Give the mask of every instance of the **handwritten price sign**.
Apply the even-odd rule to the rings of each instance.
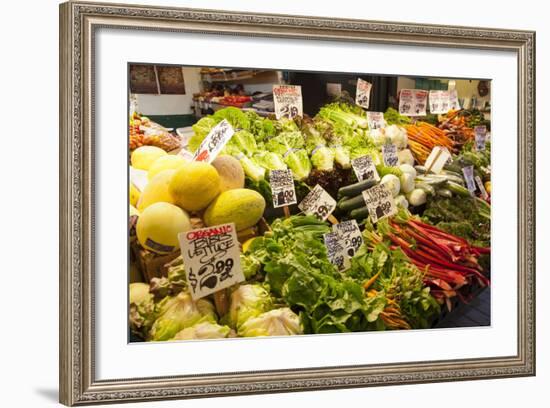
[[[430,112],[433,114],[445,114],[449,111],[450,107],[450,100],[449,91],[431,90],[429,92],[429,98]]]
[[[230,223],[181,233],[178,235],[182,256],[184,261],[187,280],[189,284],[191,295],[195,300],[206,296],[245,280],[240,264],[240,252],[234,223]]]
[[[384,164],[387,166],[394,167],[398,165],[397,146],[393,144],[386,144],[382,146],[382,151]]]
[[[362,79],[358,78],[356,88],[356,101],[355,99],[356,104],[366,109],[369,107],[370,95],[372,84]]]
[[[362,156],[352,160],[351,164],[356,176],[359,181],[370,180],[380,180],[378,173],[374,164],[371,156],[367,155],[366,156]]]
[[[285,85],[273,85],[274,106],[277,119],[286,118],[291,119],[298,116],[303,117],[303,107],[301,86]]]
[[[397,208],[394,201],[392,193],[385,184],[380,184],[362,192],[371,220],[375,223],[382,219],[393,215],[397,213]]]
[[[401,89],[399,97],[399,114],[407,116],[425,116],[426,114],[428,92],[424,90],[412,89]]]
[[[336,202],[318,183],[298,205],[298,208],[307,215],[313,215],[324,221],[329,217],[336,207]]]
[[[331,263],[335,265],[339,271],[343,271],[349,268],[351,264],[350,259],[346,252],[344,245],[342,243],[341,238],[338,232],[331,232],[323,235],[325,246],[327,247],[327,251],[328,257]]]
[[[333,232],[338,233],[340,241],[344,248],[345,252],[348,257],[353,257],[363,242],[362,235],[356,220],[349,220],[333,225]]]
[[[193,157],[193,161],[203,161],[210,163],[214,160],[226,144],[231,138],[235,132],[234,130],[227,120],[224,119],[212,129],[200,145]]]
[[[297,202],[293,177],[291,170],[270,170],[269,180],[271,188],[274,208],[296,204]]]
[[[368,126],[370,130],[381,129],[379,128],[384,128],[386,123],[383,114],[383,112],[373,112],[369,111],[368,110],[367,115]]]

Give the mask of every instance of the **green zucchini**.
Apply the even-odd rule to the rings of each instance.
[[[365,202],[362,194],[360,194],[352,198],[350,198],[346,197],[338,202],[338,208],[343,211],[348,212],[357,208],[361,207],[365,205]]]
[[[357,183],[342,187],[338,191],[338,198],[345,197],[355,197],[363,191],[375,185],[377,180],[369,179],[371,180],[365,180]]]
[[[357,208],[351,211],[350,213],[350,217],[357,220],[361,220],[366,218],[369,216],[369,212],[367,207],[365,206],[363,207]]]

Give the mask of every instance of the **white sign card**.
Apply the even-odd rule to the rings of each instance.
[[[397,166],[399,162],[397,152],[397,146],[394,144],[384,144],[382,147],[383,161],[385,166],[388,166],[393,167]]]
[[[486,126],[482,125],[478,126],[474,127],[475,140],[476,150],[479,151],[483,151],[485,150],[486,140],[486,135],[487,131]]]
[[[457,89],[449,91],[449,109],[452,110],[460,110],[461,108],[458,98],[458,94],[456,90]]]
[[[435,90],[429,90],[429,99],[430,113],[435,114],[446,114],[449,110],[450,100],[449,95],[449,91]]]
[[[356,220],[347,220],[349,221],[344,221],[337,224],[333,225],[333,231],[338,233],[340,242],[341,242],[345,249],[345,252],[348,257],[352,258],[360,247],[363,242],[362,234],[360,230]]]
[[[384,184],[380,184],[364,191],[362,193],[364,199],[372,222],[375,223],[384,218],[394,215],[398,212],[392,193],[389,188],[389,187]]]
[[[274,208],[296,204],[297,201],[293,176],[291,169],[285,170],[271,170],[269,174],[269,180],[272,193],[272,199]]]
[[[367,116],[368,126],[370,130],[381,129],[379,128],[384,128],[386,124],[384,117],[383,112],[375,112],[367,111]]]
[[[474,168],[471,164],[471,166],[463,167],[462,170],[466,184],[467,184],[467,189],[470,191],[471,195],[474,195],[476,188],[474,180]]]
[[[448,150],[448,149],[444,147],[436,146],[432,150],[426,161],[424,166],[428,169],[427,170],[437,174],[441,173],[441,172],[451,157],[451,155]]]
[[[317,184],[298,205],[299,209],[307,215],[314,215],[318,218],[324,221],[329,217],[336,207],[336,202],[321,186]]]
[[[355,100],[356,104],[366,109],[369,107],[370,98],[370,94],[372,86],[372,84],[358,77],[356,88],[356,98]]]
[[[240,263],[240,252],[234,223],[230,223],[201,229],[196,229],[178,234],[181,251],[185,266],[185,271],[191,296],[195,300],[206,296],[245,280]]]
[[[227,120],[225,118],[213,128],[211,130],[202,142],[193,157],[193,161],[203,161],[209,163],[213,161],[231,138],[235,132],[235,131]]]
[[[399,114],[407,116],[425,116],[426,114],[428,92],[424,90],[412,89],[401,89],[399,96]]]
[[[301,86],[287,85],[273,85],[273,92],[275,112],[277,119],[286,118],[291,119],[298,116],[303,117],[303,107]]]
[[[365,155],[352,160],[351,164],[356,176],[359,181],[370,180],[380,180],[378,173],[374,164],[371,156]]]
[[[486,189],[480,177],[479,176],[475,176],[475,180],[481,193],[482,198],[485,200],[486,200],[489,198],[489,194],[488,194]]]
[[[341,238],[338,232],[331,232],[323,234],[323,236],[325,245],[327,249],[328,257],[331,263],[336,266],[339,271],[343,271],[348,269],[351,265],[350,259],[346,252],[346,249],[343,244],[340,238]]]

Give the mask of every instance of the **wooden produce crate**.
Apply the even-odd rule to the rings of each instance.
[[[169,254],[163,255],[156,254],[141,247],[137,241],[132,242],[130,246],[132,254],[141,272],[144,279],[147,284],[154,277],[158,278],[167,276],[168,271],[166,265],[180,255],[180,251],[179,250]]]

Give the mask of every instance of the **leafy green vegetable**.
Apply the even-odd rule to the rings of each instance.
[[[306,150],[304,150],[305,146],[304,140],[302,134],[298,131],[294,131],[290,132],[283,132],[272,138],[265,144],[265,148],[270,151],[278,154],[282,156],[285,163],[292,171],[295,179],[298,180],[303,180],[308,177],[311,170],[311,164]]]
[[[159,303],[156,306],[158,316],[153,325],[149,334],[152,341],[157,341],[170,340],[180,331],[186,328],[202,322],[216,322],[216,317],[213,305],[207,299],[200,299],[194,302],[188,292],[182,292],[174,297],[166,297]]]
[[[153,323],[156,318],[155,307],[153,299],[153,295],[149,292],[149,285],[145,283],[131,283],[129,286],[129,315],[130,327],[133,333],[142,337],[146,337],[147,333],[150,329]]]
[[[239,335],[245,337],[270,336],[281,336],[302,334],[303,332],[299,316],[297,315],[288,308],[280,308],[263,313],[256,317],[249,318],[240,326]]]
[[[459,197],[455,196],[451,198],[435,197],[427,203],[426,208],[423,214],[423,219],[427,222],[438,227],[447,232],[465,239],[471,244],[476,246],[485,247],[490,246],[491,228],[490,224],[491,220],[490,206],[482,200],[471,197]]]
[[[282,156],[277,153],[266,151],[261,151],[254,156],[253,159],[257,164],[263,167],[268,170],[283,170],[287,169],[287,166],[283,160]]]
[[[257,316],[273,308],[273,302],[268,290],[259,284],[245,284],[247,285],[242,285],[232,292],[229,312],[226,318],[229,325],[239,331],[242,324],[249,319]]]
[[[210,322],[203,322],[194,325],[194,326],[186,328],[177,333],[172,340],[185,340],[202,339],[206,339],[227,338],[231,330],[228,326],[222,326],[218,324]]]
[[[262,263],[266,281],[274,295],[279,297],[295,311],[299,313],[306,333],[326,333],[359,331],[384,328],[377,315],[385,308],[385,300],[380,297],[366,298],[361,284],[339,273],[333,264],[328,260],[326,248],[321,237],[330,230],[327,224],[310,216],[292,216],[285,219],[276,219],[271,226],[272,230],[261,239],[253,240],[248,252]]]
[[[195,124],[192,127],[194,134],[190,139],[188,143],[188,147],[189,151],[194,152],[199,148],[201,143],[206,137],[210,131],[218,122],[212,116],[207,116],[202,118]]]
[[[396,109],[389,107],[384,114],[384,118],[388,125],[396,124],[397,125],[402,125],[409,124],[412,122],[411,121],[410,117],[404,116],[399,114],[399,113]]]

